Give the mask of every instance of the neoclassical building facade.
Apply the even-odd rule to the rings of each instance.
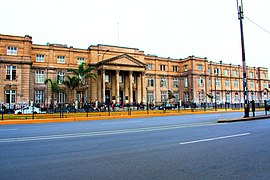
[[[226,64],[221,61],[211,61],[206,58],[192,56],[182,59],[163,58],[153,55],[146,54],[139,49],[106,45],[92,45],[85,49],[80,49],[65,45],[59,44],[49,44],[43,45],[33,44],[31,36],[20,36],[4,35],[0,34],[0,69],[2,76],[0,76],[0,103],[5,104],[27,104],[33,102],[42,106],[48,105],[51,101],[52,93],[48,84],[44,84],[45,79],[52,79],[57,80],[62,91],[58,92],[54,101],[57,103],[73,103],[75,99],[85,102],[106,102],[111,101],[127,103],[152,102],[156,104],[160,104],[166,102],[175,103],[181,101],[181,103],[188,103],[192,102],[197,103],[211,103],[215,102],[220,103],[243,103],[242,67],[240,65]],[[249,100],[254,100],[260,102],[268,98],[269,89],[268,69],[261,67],[247,67],[248,87]],[[77,88],[74,90],[70,90],[62,83],[66,75],[72,75],[66,70],[70,68],[76,69],[83,62],[94,67],[93,73],[97,75],[97,79],[87,79],[84,87]],[[168,89],[173,93],[174,97],[168,101]]]

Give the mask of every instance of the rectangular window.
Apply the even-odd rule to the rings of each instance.
[[[174,98],[175,96],[174,101],[175,103],[179,102],[179,97],[178,93],[174,93]]]
[[[165,65],[160,65],[160,69],[161,71],[165,71]]]
[[[226,102],[229,102],[230,100],[230,93],[228,91],[226,94]]]
[[[179,79],[175,78],[173,80],[173,85],[174,87],[178,87],[178,80]]]
[[[253,72],[250,72],[250,78],[253,78]]]
[[[254,82],[250,82],[250,88],[254,88]]]
[[[5,97],[6,97],[5,101],[6,99],[5,103],[15,103],[16,101],[16,91],[14,90],[5,90]]]
[[[220,72],[220,70],[221,69],[218,68],[214,69],[214,74],[218,74],[219,76]]]
[[[66,101],[65,100],[66,96],[65,98],[65,92],[61,91],[57,93],[57,102],[60,103],[65,103]]]
[[[238,102],[239,101],[239,97],[238,93],[235,93],[235,101]]]
[[[212,73],[211,72],[211,69],[209,67],[208,69],[208,74]]]
[[[216,100],[219,101],[220,101],[220,93],[216,93]]]
[[[202,70],[203,68],[203,66],[201,65],[199,65],[197,66],[198,70]]]
[[[123,76],[121,75],[119,75],[119,83],[123,83]]]
[[[105,77],[105,81],[106,83],[110,82],[110,76],[106,74]]]
[[[184,93],[185,102],[188,102],[189,100],[189,93]]]
[[[148,70],[152,70],[152,64],[148,64],[147,67]]]
[[[178,72],[178,66],[173,66],[173,72]]]
[[[237,76],[237,70],[234,70],[234,76]]]
[[[167,95],[166,91],[162,91],[161,94],[161,100],[162,102],[166,102],[166,95]]]
[[[204,92],[200,91],[199,94],[199,100],[200,102],[204,101]]]
[[[6,79],[9,80],[16,80],[16,66],[6,66]]]
[[[44,55],[42,54],[36,54],[36,62],[44,62]]]
[[[57,63],[65,63],[65,56],[57,56]]]
[[[148,103],[153,102],[154,98],[153,92],[147,92],[147,101],[150,102]]]
[[[17,55],[17,47],[8,46],[7,49],[7,55]]]
[[[58,72],[57,76],[57,80],[56,78],[58,84],[62,84],[64,81],[65,73],[61,71],[62,72]]]
[[[153,87],[154,85],[154,79],[153,78],[149,78],[148,81],[148,86],[149,86]]]
[[[79,65],[85,62],[85,59],[82,57],[78,57],[77,60],[77,64],[79,64]]]
[[[133,85],[135,82],[135,78],[136,77],[132,76],[132,81]]]
[[[166,86],[166,79],[165,78],[161,78],[161,85],[159,86],[164,87]]]
[[[216,86],[220,86],[220,80],[218,79],[216,79]]]
[[[44,102],[44,91],[42,90],[39,90],[35,91],[35,103],[38,104],[43,104]]]
[[[264,72],[262,75],[263,80],[264,79],[266,78],[266,74]]]
[[[204,78],[200,77],[198,79],[198,86],[203,86],[203,82],[204,84],[203,80],[203,79]]]
[[[188,87],[188,80],[186,76],[184,79],[184,87]]]
[[[267,85],[265,81],[263,84],[263,88],[267,88]]]
[[[184,65],[184,72],[188,71],[187,70],[187,65]]]
[[[234,82],[234,87],[238,87],[238,81],[236,79]]]
[[[225,87],[229,87],[229,80],[225,80]]]
[[[44,82],[44,71],[40,70],[38,71],[36,71],[36,83],[43,84]]]
[[[229,75],[229,73],[227,69],[224,70],[224,75],[227,76]]]

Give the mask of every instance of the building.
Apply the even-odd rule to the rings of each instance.
[[[18,36],[4,35],[0,34],[0,69],[2,76],[0,76],[0,103],[15,105],[34,103],[43,106],[49,105],[52,100],[58,103],[74,103],[74,101],[87,102],[93,102],[97,101],[102,102],[111,101],[127,103],[151,102],[158,105],[166,102],[188,104],[192,102],[199,104],[204,102],[209,103],[243,103],[242,67],[238,65],[227,64],[220,62],[209,61],[207,58],[201,58],[192,56],[182,59],[163,58],[153,55],[148,55],[136,48],[132,48],[103,45],[90,46],[86,49],[79,49],[60,44],[51,44],[41,45],[33,44],[31,36]],[[269,82],[268,77],[268,69],[260,67],[247,67],[249,99],[258,102],[268,98],[268,86]],[[71,90],[61,84],[67,74],[67,69],[71,68],[75,69],[83,62],[94,67],[94,73],[98,75],[96,79],[87,79],[85,86]],[[54,100],[51,99],[51,93],[49,85],[43,83],[48,78],[57,80],[62,90],[56,96]],[[168,89],[173,93],[174,97],[168,101]]]

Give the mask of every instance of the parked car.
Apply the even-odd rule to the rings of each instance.
[[[32,114],[34,111],[34,115],[35,114],[41,113],[41,109],[36,107],[32,108],[34,107],[26,107],[22,109],[19,109],[15,110],[15,114]]]
[[[265,106],[267,111],[269,111],[270,109],[270,99],[266,100],[266,106]]]

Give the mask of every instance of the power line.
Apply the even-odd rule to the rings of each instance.
[[[266,30],[266,29],[259,25],[255,22],[246,16],[244,17],[258,27],[267,33],[270,34],[270,31]]]

